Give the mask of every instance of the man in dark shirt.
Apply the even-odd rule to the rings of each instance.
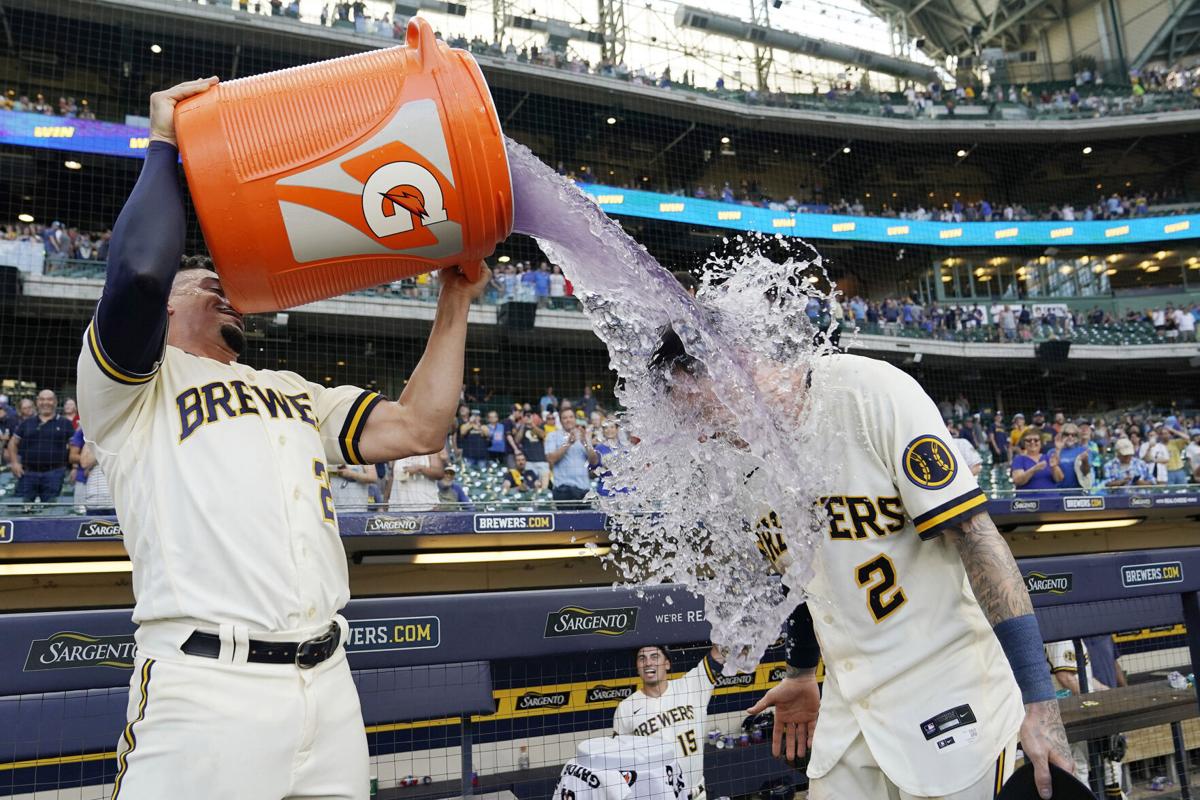
[[[9,440],[7,454],[12,470],[19,482],[17,491],[28,504],[39,498],[44,502],[54,502],[61,492],[68,463],[68,445],[74,430],[72,422],[58,414],[57,395],[47,388],[39,393],[36,401],[37,413],[19,424]]]

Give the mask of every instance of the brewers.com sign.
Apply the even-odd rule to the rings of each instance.
[[[568,606],[548,615],[545,631],[545,638],[593,634],[616,636],[636,630],[638,608],[634,607],[599,609],[593,610],[580,607]]]
[[[537,531],[542,532],[555,530],[555,517],[553,513],[497,513],[495,514],[475,514],[473,518],[473,528],[476,533],[515,531]]]
[[[92,667],[107,667],[123,669],[132,669],[136,652],[136,644],[132,634],[100,637],[74,632],[58,632],[45,639],[35,640],[31,643],[24,668],[25,672]]]

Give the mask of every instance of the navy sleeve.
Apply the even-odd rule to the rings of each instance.
[[[785,661],[791,667],[809,669],[816,667],[820,658],[820,649],[815,634],[811,613],[806,603],[802,603],[792,613],[787,622],[787,632],[785,648]]]
[[[152,373],[163,351],[167,322],[167,299],[183,253],[185,232],[184,203],[177,170],[178,149],[164,142],[150,142],[141,174],[114,227],[109,252],[106,281],[89,340],[92,353],[104,371],[120,382],[134,382]]]

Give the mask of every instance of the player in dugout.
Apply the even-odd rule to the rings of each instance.
[[[829,539],[822,544],[809,585],[788,588],[806,595],[788,622],[787,676],[747,712],[775,709],[774,752],[793,760],[808,751],[809,800],[944,798],[951,800],[991,800],[1012,772],[1017,741],[1033,766],[1039,796],[1051,798],[1050,761],[1070,773],[1073,764],[1031,602],[1013,555],[983,507],[986,499],[970,472],[958,465],[938,409],[913,378],[883,361],[838,352],[815,360],[810,374],[793,374],[786,364],[765,365],[755,379],[767,398],[794,405],[782,410],[799,416],[803,403],[815,403],[827,429],[841,431],[846,448],[842,490],[828,497]],[[651,373],[664,379],[667,398],[681,407],[694,409],[720,429],[721,405],[703,362],[688,353],[678,333],[667,326],[650,360]],[[760,547],[782,576],[792,560],[778,519],[764,507],[756,532]],[[821,654],[827,667],[823,691],[819,693],[814,672]],[[872,505],[869,513],[848,513],[851,503]],[[804,387],[821,387],[820,397]]]
[[[238,798],[367,798],[370,790],[368,750],[359,700],[345,656],[346,621],[338,612],[349,600],[347,560],[338,533],[327,464],[373,464],[441,450],[462,387],[468,308],[489,281],[486,266],[475,283],[456,270],[445,272],[427,347],[397,402],[353,386],[323,387],[290,372],[252,369],[237,362],[246,344],[242,315],[231,305],[209,260],[192,258],[180,267],[186,232],[173,117],[175,103],[212,87],[216,77],[183,83],[150,96],[151,137],[141,174],[114,227],[104,290],[84,339],[78,365],[79,405],[85,429],[111,485],[133,571],[137,652],[113,796],[119,800]]]
[[[689,800],[700,800],[705,797],[704,750],[707,709],[721,672],[723,661],[718,647],[712,647],[695,667],[676,680],[670,678],[671,662],[666,647],[662,645],[650,645],[639,648],[635,655],[635,666],[643,687],[621,701],[614,712],[613,735],[665,737],[675,749],[679,764],[684,771]]]

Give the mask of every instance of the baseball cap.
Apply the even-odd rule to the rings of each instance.
[[[1014,420],[1019,418],[1021,419],[1025,419],[1025,415],[1020,412],[1018,412],[1012,416]]]
[[[1035,417],[1041,416],[1044,417],[1045,413],[1041,410],[1036,410],[1033,415]]]
[[[472,415],[476,415],[477,416],[481,414],[480,410],[476,408],[472,408],[470,411],[471,416]]]
[[[444,468],[444,472],[452,472],[457,473],[457,467],[453,464],[447,464]]]
[[[1133,455],[1135,451],[1132,443],[1128,438],[1123,438],[1118,440],[1115,446],[1115,451],[1117,455]]]
[[[1032,763],[1027,761],[1020,769],[1016,770],[1005,783],[998,796],[998,800],[1039,800],[1039,795],[1036,788]],[[1055,800],[1095,800],[1095,796],[1088,787],[1069,773],[1054,764],[1049,764],[1052,781],[1052,795]]]
[[[1200,436],[1200,427],[1195,427],[1197,428],[1192,428],[1189,432],[1190,435],[1194,437],[1196,436]]]

